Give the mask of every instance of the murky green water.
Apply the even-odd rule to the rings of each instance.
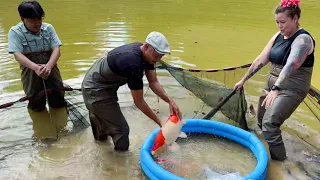
[[[251,63],[272,36],[277,30],[274,20],[273,10],[278,4],[277,0],[265,1],[246,0],[242,1],[231,0],[221,1],[211,1],[207,0],[195,1],[170,0],[153,2],[144,0],[134,1],[125,0],[121,1],[97,0],[50,0],[40,1],[46,13],[45,21],[53,24],[63,44],[61,51],[62,55],[59,61],[59,66],[64,80],[73,87],[80,87],[83,76],[92,63],[106,51],[123,44],[138,41],[143,41],[149,32],[155,30],[164,33],[168,39],[173,53],[163,60],[177,64],[189,68],[221,68]],[[95,143],[90,128],[80,133],[64,137],[57,142],[47,145],[36,143],[31,138],[33,133],[32,122],[23,103],[12,109],[0,111],[0,179],[147,179],[141,170],[139,164],[139,149],[143,141],[156,126],[134,107],[129,91],[125,87],[121,92],[120,102],[131,129],[130,140],[130,152],[124,155],[114,153],[112,143]],[[270,162],[268,174],[268,179],[310,179],[317,176],[319,165],[319,149],[309,146],[295,135],[302,135],[315,144],[319,148],[320,140],[319,132],[320,126],[316,121],[308,121],[309,115],[302,106],[288,123],[284,136],[288,150],[289,160],[284,163]],[[7,52],[7,34],[11,26],[19,22],[17,7],[20,1],[14,0],[2,0],[0,7],[0,104],[18,99],[23,96],[18,63]],[[159,78],[165,88],[181,107],[186,118],[192,118],[200,114],[194,114],[194,110],[200,110],[202,103],[180,87],[173,79],[163,77]],[[316,41],[320,38],[320,3],[315,0],[303,0],[302,5],[302,18],[300,24],[313,35]],[[159,110],[159,115],[163,118],[167,118],[168,108],[162,101],[158,102],[151,92],[147,92],[146,98],[153,108]],[[318,50],[320,46],[316,46],[316,58],[312,84],[320,90],[320,70]],[[256,106],[258,92],[248,90],[248,100]],[[203,152],[204,157],[210,157]],[[242,161],[241,156],[236,161]],[[252,125],[255,119],[251,119]],[[302,122],[298,120],[304,118]]]

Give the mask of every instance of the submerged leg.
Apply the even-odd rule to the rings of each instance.
[[[49,113],[46,109],[42,111],[34,111],[30,109],[28,109],[28,112],[33,122],[33,127],[34,133],[33,135],[34,139],[38,140],[47,139],[56,139],[57,137],[57,133],[56,129],[55,124],[51,122],[50,114]]]
[[[68,131],[64,131],[67,124],[68,115],[66,109],[67,108],[50,108],[50,113],[46,108],[42,111],[36,111],[29,109],[28,108],[28,112],[33,122],[33,127],[34,133],[33,137],[36,139],[40,140],[45,139],[56,139],[60,135],[66,135]]]
[[[65,130],[67,124],[68,118],[68,113],[66,108],[64,107],[60,108],[50,108],[51,117],[60,135],[66,135],[67,132]]]
[[[115,150],[124,151],[128,150],[129,146],[129,127],[125,118],[122,113],[119,105],[116,99],[117,98],[110,98],[110,99],[103,102],[95,103],[92,106],[92,112],[100,124],[101,129],[102,131],[99,130],[100,134],[102,132],[111,136],[113,141]]]
[[[106,131],[103,126],[103,120],[98,118],[92,111],[93,110],[89,110],[89,117],[91,125],[93,135],[95,140],[99,141],[103,141],[107,139],[108,135]]]

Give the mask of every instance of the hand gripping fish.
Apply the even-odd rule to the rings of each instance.
[[[156,155],[162,152],[163,152],[164,148],[167,146],[169,150],[174,151],[176,151],[180,149],[179,145],[175,142],[178,137],[185,138],[188,136],[185,133],[181,131],[182,125],[186,123],[185,122],[184,120],[180,120],[178,116],[175,114],[171,114],[167,121],[162,127],[156,137],[152,149],[152,155]]]

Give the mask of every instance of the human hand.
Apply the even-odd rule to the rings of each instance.
[[[46,64],[45,64],[41,66],[45,67],[44,68],[44,75],[45,79],[47,79],[51,73],[51,71],[52,67],[50,65]]]
[[[262,102],[261,106],[265,106],[266,109],[271,107],[273,105],[274,101],[278,94],[278,91],[277,90],[273,90],[269,92],[265,90],[264,90],[267,95],[263,102]]]
[[[169,105],[170,113],[173,114],[173,113],[178,115],[179,119],[181,120],[182,119],[182,115],[178,107],[174,101],[172,100],[170,100]]]
[[[34,70],[37,75],[42,78],[45,79],[44,71],[45,73],[44,66],[39,64],[38,64],[35,70]]]
[[[245,81],[241,80],[234,85],[234,90],[241,90],[243,88],[244,82]]]

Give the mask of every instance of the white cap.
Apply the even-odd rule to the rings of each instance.
[[[167,40],[164,35],[159,32],[156,32],[154,31],[150,33],[149,34],[146,39],[145,42],[150,45],[160,54],[170,54],[170,49],[169,44]]]

